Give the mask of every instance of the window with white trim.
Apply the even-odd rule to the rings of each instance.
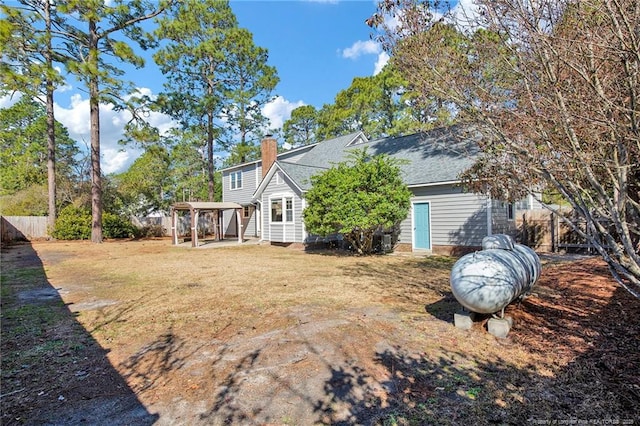
[[[230,189],[234,190],[235,189],[241,189],[242,187],[242,173],[241,171],[237,171],[235,172],[231,172],[230,177]]]
[[[272,199],[271,202],[271,222],[274,222],[279,223],[283,221],[282,208],[282,199]]]
[[[271,223],[281,223],[286,222],[290,223],[294,222],[294,208],[293,197],[289,196],[283,196],[285,197],[271,198]]]
[[[284,181],[283,176],[281,171],[277,171],[279,172],[276,172],[276,180],[275,178],[276,185],[280,185],[283,184]]]
[[[243,218],[249,218],[251,214],[250,207],[251,206],[243,206]]]
[[[285,218],[286,222],[293,222],[293,198],[291,197],[287,197],[283,200],[285,200]]]

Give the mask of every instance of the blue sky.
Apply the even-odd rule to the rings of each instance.
[[[382,49],[370,39],[371,30],[364,21],[376,11],[376,3],[372,0],[332,1],[313,0],[277,1],[231,0],[230,4],[240,26],[249,30],[253,35],[255,44],[269,50],[269,64],[276,67],[280,81],[274,93],[292,103],[302,103],[320,108],[323,104],[332,103],[336,94],[341,90],[348,88],[354,77],[370,76],[374,74]],[[162,88],[163,77],[146,51],[147,63],[143,70],[132,70],[128,75],[133,81],[158,93]]]
[[[289,1],[232,1],[231,5],[242,27],[249,29],[254,35],[254,42],[258,45],[267,48],[270,54],[270,63],[278,69],[281,80],[276,93],[291,101],[301,101],[319,108],[326,103],[332,103],[336,93],[350,86],[353,77],[373,75],[379,47],[368,38],[372,30],[364,23],[376,10],[373,0],[335,2]]]
[[[290,116],[292,109],[302,105],[312,105],[319,109],[325,104],[332,103],[338,92],[349,87],[354,78],[374,75],[389,60],[379,45],[370,38],[372,31],[364,22],[376,11],[376,2],[372,0],[299,0],[283,1],[231,0],[230,4],[241,27],[248,29],[254,35],[254,43],[269,50],[269,63],[277,69],[280,81],[274,92],[275,99],[262,110],[270,120],[272,128],[279,128]],[[137,148],[119,146],[117,142],[122,137],[122,129],[128,118],[127,113],[114,111],[110,105],[101,105],[101,148],[103,173],[117,173],[126,170],[141,153]],[[77,83],[69,80],[69,84],[56,92],[56,118],[68,128],[71,136],[83,147],[89,143],[89,115],[88,96]],[[156,96],[162,89],[164,78],[151,58],[151,52],[140,52],[147,60],[145,67],[139,70],[127,68],[125,78],[132,81],[141,91]],[[168,116],[153,112],[149,121],[163,131],[175,125]],[[12,101],[6,98],[0,98],[0,107],[10,105]]]

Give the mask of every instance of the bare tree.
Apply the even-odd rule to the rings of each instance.
[[[472,189],[511,199],[543,189],[556,190],[572,206],[574,215],[586,222],[586,230],[565,219],[579,235],[592,244],[607,263],[615,279],[636,297],[640,297],[640,52],[640,3],[634,0],[479,0],[474,14],[457,20],[440,5],[428,1],[386,0],[379,4],[378,13],[369,19],[369,24],[380,29],[380,38],[412,88],[426,95],[434,95],[454,105],[461,118],[482,125],[487,134],[482,144],[484,155],[465,177]]]

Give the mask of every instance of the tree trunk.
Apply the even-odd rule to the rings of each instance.
[[[47,76],[46,81],[46,109],[47,131],[47,163],[48,185],[48,222],[49,234],[54,229],[57,214],[56,209],[56,182],[55,135],[54,99],[53,95],[54,89],[51,76]],[[51,37],[51,24],[50,9],[51,5],[49,0],[44,2],[44,10],[47,39],[46,46],[44,54],[46,63],[46,68],[47,72],[51,72],[53,68],[51,53],[52,52]]]
[[[208,185],[208,201],[214,201],[215,195],[215,182],[214,153],[214,146],[213,123],[213,116],[212,112],[207,112],[207,163]]]
[[[98,75],[93,73],[89,77],[89,93],[90,97],[91,157],[92,183],[91,187],[92,225],[91,240],[95,243],[101,243],[103,239],[102,230],[102,188],[100,158],[100,135],[99,112],[99,88]],[[98,61],[98,47],[97,26],[95,21],[89,21],[90,40],[89,62],[97,69]]]
[[[48,146],[47,150],[48,154],[47,166],[48,182],[48,226],[50,231],[54,228],[57,215],[56,206],[56,171],[55,148],[55,121],[53,107],[53,88],[48,81],[47,86],[46,103],[47,125],[47,134]]]

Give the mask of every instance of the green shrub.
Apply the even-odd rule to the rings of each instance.
[[[106,238],[130,238],[135,236],[137,231],[133,224],[128,220],[112,213],[103,213],[102,223],[103,225],[103,236]]]
[[[80,240],[89,239],[91,236],[91,215],[87,210],[69,204],[60,211],[56,220],[52,235],[54,238],[64,240]]]
[[[352,151],[347,160],[332,166],[332,168],[311,177],[312,188],[304,195],[308,205],[303,212],[304,225],[309,233],[324,237],[334,234],[341,234],[351,248],[361,254],[372,254],[376,248],[374,242],[376,234],[383,231],[393,231],[408,214],[411,205],[410,201],[411,193],[402,180],[399,165],[400,161],[386,155],[371,155],[364,149]]]
[[[85,209],[69,205],[62,209],[59,214],[52,235],[54,238],[64,240],[82,240],[91,238],[91,213]],[[114,214],[105,212],[102,219],[103,231],[104,238],[127,238],[135,236],[137,230],[130,221]]]

